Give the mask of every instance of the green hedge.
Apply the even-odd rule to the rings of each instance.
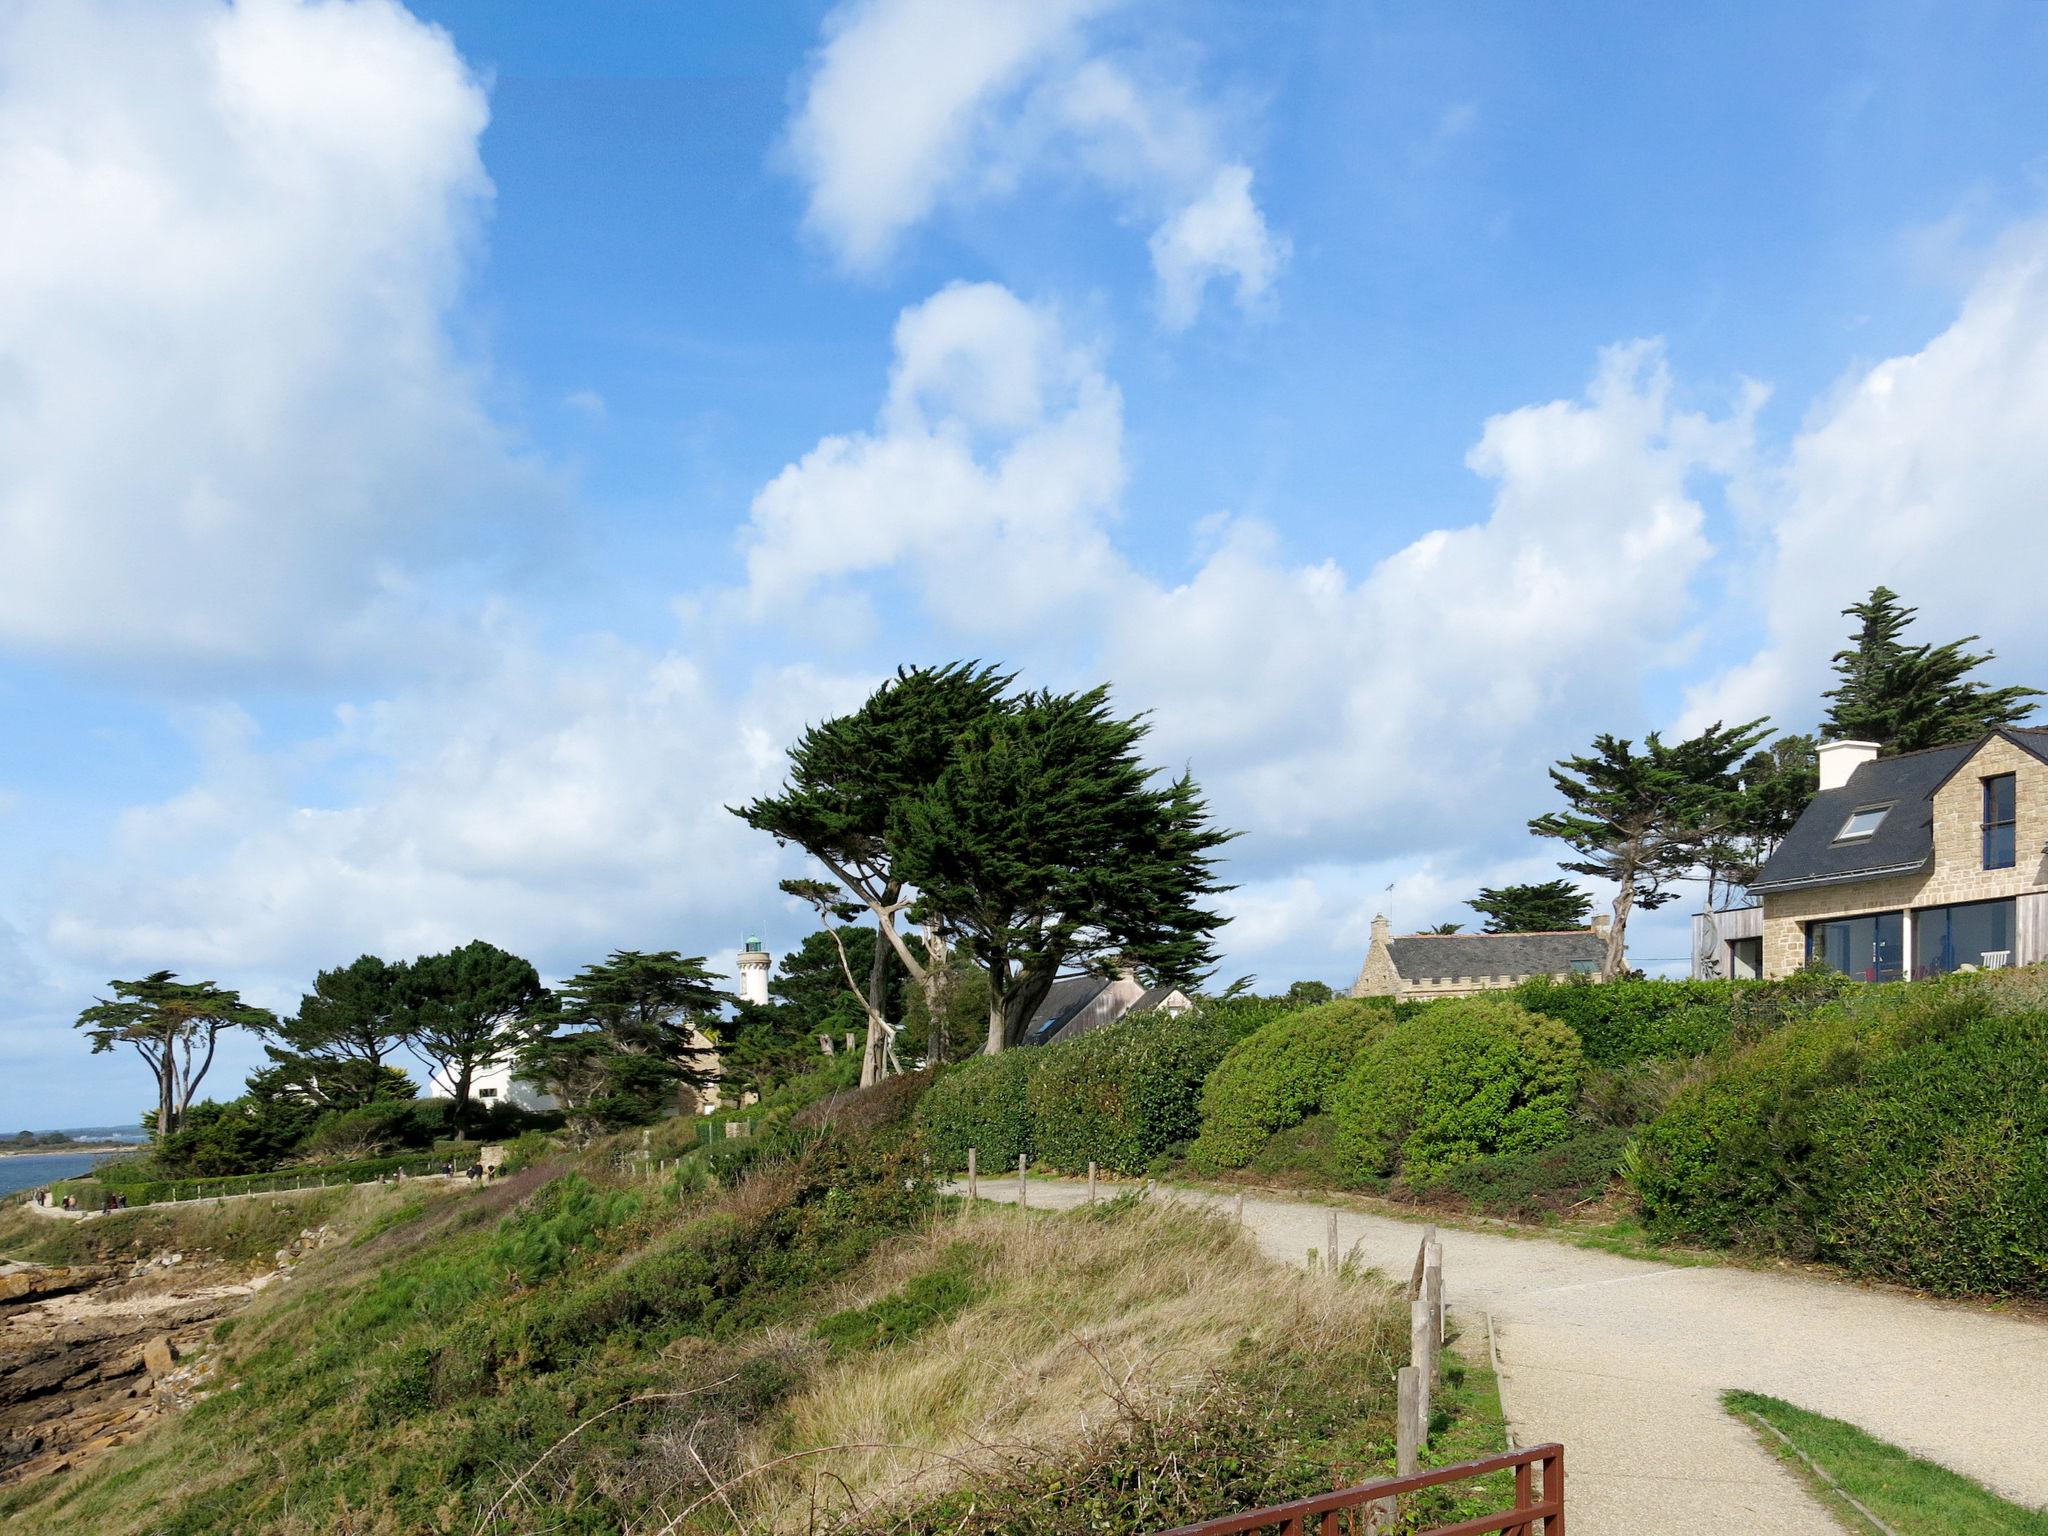
[[[1127,1018],[1046,1050],[1028,1085],[1035,1156],[1055,1168],[1078,1173],[1091,1161],[1110,1171],[1133,1175],[1144,1172],[1154,1159],[1191,1140],[1200,1129],[1202,1085],[1236,1039],[1245,1016],[1221,1015],[1199,1008],[1175,1018],[1156,1013]]]
[[[1281,1014],[1232,1046],[1205,1084],[1202,1095],[1200,1133],[1189,1150],[1189,1160],[1202,1171],[1244,1167],[1269,1138],[1325,1108],[1327,1097],[1374,1034],[1391,1026],[1395,1014],[1388,1000],[1341,999]]]
[[[1630,1161],[1630,1176],[1650,1228],[1661,1236],[1834,1262],[1856,1273],[1945,1292],[2048,1296],[2048,1013],[2039,979],[1967,976],[1866,988],[1729,1056],[1706,1081],[1683,1091],[1644,1133]]]
[[[1049,1052],[1021,1047],[992,1056],[979,1056],[944,1070],[916,1106],[915,1123],[936,1169],[945,1172],[965,1171],[969,1148],[976,1149],[980,1168],[993,1171],[1033,1153],[1032,1120],[1027,1094],[1028,1081]]]
[[[1400,1174],[1413,1183],[1439,1177],[1458,1165],[1483,1156],[1537,1151],[1562,1141],[1572,1130],[1571,1112],[1584,1064],[1578,1038],[1568,1026],[1499,998],[1473,997],[1442,1001],[1385,1031],[1366,1046],[1332,1098],[1341,1163],[1354,1178]]]
[[[1624,980],[1605,982],[1577,981],[1560,982],[1545,978],[1518,985],[1509,995],[1524,1008],[1568,1024],[1579,1037],[1587,1062],[1597,1066],[1616,1066],[1647,1059],[1688,1057],[1706,1054],[1727,1039],[1731,1029],[1731,1001],[1738,984],[1727,981]]]

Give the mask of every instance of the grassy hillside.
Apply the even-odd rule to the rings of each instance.
[[[75,1474],[0,1499],[8,1529],[37,1533],[385,1533],[947,1529],[1058,1532],[1159,1526],[1383,1471],[1392,1463],[1389,1381],[1403,1334],[1396,1303],[1368,1277],[1311,1277],[1271,1266],[1226,1226],[1125,1203],[1067,1216],[957,1208],[937,1195],[904,1125],[916,1088],[849,1100],[758,1145],[697,1155],[660,1185],[617,1176],[604,1152],[537,1165],[492,1188],[419,1193],[325,1212],[354,1235],[318,1251],[220,1331],[216,1394]],[[1451,1392],[1442,1454],[1490,1452],[1498,1444],[1482,1381]]]

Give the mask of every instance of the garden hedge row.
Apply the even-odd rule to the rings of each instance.
[[[1869,987],[1719,1060],[1711,1077],[1681,1092],[1643,1135],[1629,1162],[1630,1179],[1652,1230],[1662,1236],[1833,1262],[1853,1272],[1945,1292],[2048,1296],[2048,1003],[2042,976],[2019,973]]]

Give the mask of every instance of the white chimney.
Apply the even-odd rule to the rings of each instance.
[[[1843,787],[1857,768],[1876,759],[1879,753],[1879,744],[1867,741],[1842,740],[1823,742],[1818,749],[1819,790],[1826,791]]]

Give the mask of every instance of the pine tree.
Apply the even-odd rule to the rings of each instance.
[[[177,1131],[198,1086],[210,1069],[222,1031],[237,1027],[266,1030],[276,1027],[276,1018],[267,1010],[243,1002],[238,992],[208,982],[180,983],[173,972],[161,971],[138,980],[110,982],[115,999],[101,999],[80,1013],[75,1026],[86,1031],[95,1055],[126,1044],[136,1051],[155,1076],[159,1100],[153,1124],[159,1142]]]
[[[1826,740],[1869,740],[1888,752],[1902,752],[1974,738],[2027,719],[2042,691],[2020,686],[1992,687],[1968,675],[1995,658],[1995,652],[1972,653],[1966,649],[1980,638],[1974,634],[1939,645],[1909,643],[1904,637],[1919,610],[1903,606],[1898,594],[1881,584],[1864,600],[1841,611],[1858,622],[1850,645],[1832,658],[1838,683],[1823,696],[1830,701],[1820,734]]]
[[[1553,881],[1484,889],[1467,905],[1487,919],[1482,931],[1489,934],[1568,931],[1586,928],[1592,898],[1567,879]]]
[[[1717,722],[1697,736],[1668,746],[1652,731],[1638,754],[1630,741],[1603,734],[1594,740],[1592,753],[1565,759],[1549,771],[1568,808],[1532,819],[1528,826],[1535,835],[1560,839],[1582,855],[1561,868],[1612,882],[1616,887],[1605,968],[1609,976],[1621,973],[1628,919],[1634,909],[1652,910],[1677,898],[1670,885],[1691,875],[1700,866],[1705,850],[1725,835],[1741,810],[1737,767],[1768,733],[1762,720],[1731,728]]]

